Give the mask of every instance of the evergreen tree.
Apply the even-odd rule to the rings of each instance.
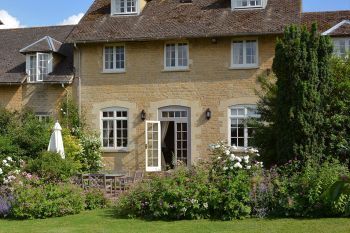
[[[329,80],[329,63],[332,51],[332,46],[328,37],[323,37],[318,34],[316,25],[313,25],[310,33],[305,27],[291,26],[286,28],[283,39],[277,40],[275,57],[273,63],[273,71],[276,76],[276,86],[263,83],[263,89],[267,93],[262,97],[258,107],[262,116],[261,120],[269,124],[261,124],[256,135],[256,141],[261,149],[267,163],[282,164],[293,158],[297,158],[301,160],[305,160],[309,158],[319,158],[323,155],[325,148],[325,135],[322,129],[325,123],[326,102],[331,88]]]

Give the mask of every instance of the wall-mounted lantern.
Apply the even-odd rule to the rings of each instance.
[[[205,113],[206,119],[209,120],[211,119],[212,115],[212,113],[210,109],[208,108]]]
[[[142,110],[141,115],[141,120],[144,121],[146,120],[146,114],[145,110]]]

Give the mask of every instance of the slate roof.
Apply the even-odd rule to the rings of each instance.
[[[345,20],[350,20],[350,10],[348,11],[340,11],[318,12],[306,12],[302,14],[302,23],[310,27],[313,22],[315,22],[318,24],[318,28],[320,32],[324,32],[332,28],[332,27]],[[350,35],[350,29],[349,25],[345,24],[328,35],[333,36],[345,36]]]
[[[49,36],[45,36],[45,37],[35,42],[20,50],[20,52],[24,54],[34,52],[54,52],[58,53],[60,48],[62,45],[62,43],[61,42],[56,40]]]
[[[20,50],[30,45],[47,36],[55,39],[55,40],[64,42],[74,26],[54,26],[50,27],[38,27],[30,28],[8,29],[0,29],[0,85],[9,84],[20,84],[26,81],[26,74],[25,55],[21,54]],[[68,75],[70,81],[73,77],[73,45],[65,43],[60,46],[57,52],[59,52],[63,57],[62,61],[57,65],[47,79],[58,83],[63,82],[67,82]]]
[[[149,0],[140,15],[128,16],[110,16],[110,4],[111,0],[95,0],[91,7],[81,21],[73,30],[67,41],[74,42],[139,41],[146,40],[211,37],[245,35],[277,34],[282,33],[285,26],[294,23],[300,23],[301,7],[301,0],[269,0],[265,9],[236,10],[232,11],[230,6],[231,0],[193,0],[193,3],[180,3],[180,0]]]

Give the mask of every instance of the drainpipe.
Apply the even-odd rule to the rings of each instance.
[[[79,118],[81,118],[82,111],[82,107],[80,106],[82,106],[81,102],[82,104],[81,97],[81,51],[77,45],[78,44],[74,43],[74,47],[78,52],[78,78],[77,76],[78,80],[78,104]]]
[[[66,120],[67,118],[66,122],[67,128],[69,127],[68,123],[69,111],[68,105],[69,97],[69,93],[67,88],[66,88],[64,83],[61,83],[62,88],[65,90],[66,94],[66,103],[67,107],[66,111],[67,109],[66,116]]]

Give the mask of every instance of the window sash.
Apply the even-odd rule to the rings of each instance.
[[[29,81],[31,82],[35,82],[37,78],[36,79],[37,75],[37,59],[36,55],[30,55],[29,58]]]
[[[236,8],[241,8],[258,7],[262,7],[262,0],[236,0]]]
[[[189,52],[188,43],[175,43],[173,44],[166,44],[165,47],[165,67],[166,69],[179,68],[181,69],[188,68],[189,58]]]
[[[108,72],[119,71],[125,71],[125,46],[123,45],[119,45],[115,46],[105,46],[104,49],[104,65],[103,70]]]
[[[133,14],[137,13],[137,0],[114,0],[115,8],[115,14]]]
[[[238,107],[233,107],[229,109],[229,119],[230,123],[229,128],[229,141],[231,146],[236,146],[242,148],[246,148],[250,146],[249,142],[252,137],[251,135],[252,133],[253,128],[248,125],[247,120],[251,118],[257,118],[261,117],[256,113],[256,107],[254,106],[236,106]]]
[[[106,110],[102,111],[101,116],[101,122],[102,126],[101,129],[101,133],[102,147],[106,149],[127,149],[128,145],[128,111],[124,109],[118,109],[114,110]]]
[[[37,56],[37,71],[38,69],[37,77],[37,81],[43,81],[44,77],[46,77],[48,75],[49,71],[48,62],[49,64],[49,55],[47,54],[42,53],[38,53]]]
[[[246,40],[242,41],[233,41],[232,44],[232,62],[231,66],[234,67],[253,67],[258,66],[258,41],[256,40]]]
[[[29,82],[42,82],[47,75],[49,74],[50,70],[50,54],[44,53],[35,53],[37,54],[29,55],[29,66],[28,68]]]

